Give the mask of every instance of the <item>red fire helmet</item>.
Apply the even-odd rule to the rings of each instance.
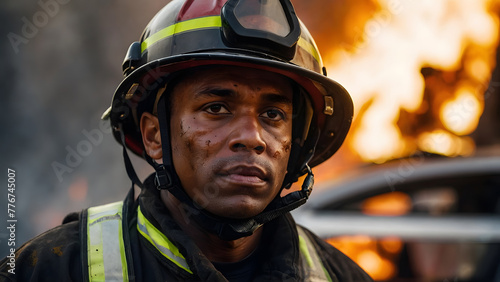
[[[313,167],[330,158],[339,148],[343,142],[351,124],[353,112],[353,105],[350,95],[340,84],[328,78],[315,42],[306,28],[296,15],[292,4],[287,0],[174,0],[165,6],[150,22],[143,32],[140,42],[133,42],[129,49],[123,64],[124,78],[114,94],[111,107],[104,113],[103,118],[110,118],[115,138],[121,143],[124,134],[126,147],[140,156],[145,156],[139,125],[140,115],[145,111],[152,112],[158,98],[156,94],[159,87],[164,86],[177,73],[201,66],[220,65],[239,66],[265,70],[283,75],[294,81],[302,96],[300,107],[304,107],[300,117],[294,120],[294,143],[290,160],[294,162],[294,168],[286,186],[297,180],[299,176],[305,174],[307,165]]]

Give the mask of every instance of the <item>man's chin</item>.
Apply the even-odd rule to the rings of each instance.
[[[253,203],[245,201],[246,202],[241,202],[229,204],[225,204],[215,205],[206,209],[216,216],[232,219],[246,219],[251,218],[257,215],[263,211],[267,205],[262,205],[262,202],[257,203]]]

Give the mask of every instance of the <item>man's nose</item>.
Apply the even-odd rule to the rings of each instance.
[[[258,117],[246,116],[244,117],[240,117],[238,121],[234,123],[230,137],[229,144],[231,150],[235,152],[239,150],[250,151],[254,151],[259,154],[263,153],[266,149],[266,144],[263,138],[262,134],[263,129],[259,121]]]

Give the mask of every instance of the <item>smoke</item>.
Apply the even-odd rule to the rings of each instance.
[[[121,63],[130,43],[139,39],[142,31],[151,17],[169,1],[156,0],[145,3],[134,1],[95,1],[41,0],[37,1],[4,1],[0,3],[1,30],[0,59],[2,66],[0,72],[2,107],[0,112],[1,132],[0,136],[2,179],[7,179],[7,168],[16,170],[16,247],[38,234],[61,223],[62,218],[69,212],[81,210],[86,207],[123,199],[131,185],[125,172],[120,147],[115,141],[105,123],[99,120],[102,114],[110,104],[113,93],[122,78]],[[7,232],[4,227],[0,233],[0,257],[7,254]],[[150,170],[141,162],[136,160],[137,169],[143,177]],[[3,188],[0,194],[0,206],[7,207],[7,191]],[[0,221],[7,222],[7,211],[0,213]]]

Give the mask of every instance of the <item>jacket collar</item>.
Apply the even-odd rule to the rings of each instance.
[[[152,175],[144,182],[145,187],[138,199],[139,205],[137,212],[137,227],[140,235],[146,239],[157,251],[162,259],[188,275],[192,273],[198,276],[202,281],[220,281],[226,280],[195,244],[173,219],[170,213],[161,200],[159,191],[155,188]],[[293,277],[300,277],[301,264],[300,259],[298,236],[295,223],[290,214],[285,214],[264,225],[264,232],[262,238],[261,245],[263,252],[263,260],[256,273],[255,280],[289,280]]]

